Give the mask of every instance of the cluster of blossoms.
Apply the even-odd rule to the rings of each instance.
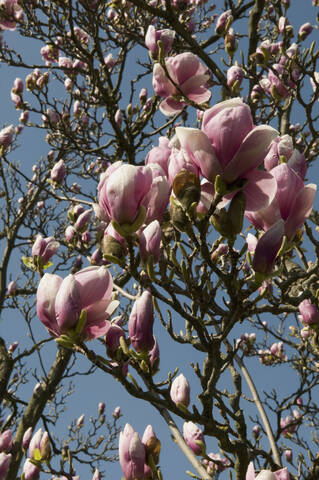
[[[124,430],[120,432],[119,443],[119,454],[120,464],[126,480],[141,480],[153,478],[153,474],[159,461],[159,457],[161,448],[161,442],[157,437],[151,425],[148,425],[145,430],[141,441],[139,434],[128,424],[126,424]]]
[[[236,347],[241,349],[244,353],[245,355],[249,355],[249,354],[254,352],[254,344],[256,339],[256,335],[255,333],[251,333],[251,334],[246,333],[239,336],[241,337],[236,340]]]
[[[99,187],[99,204],[95,210],[101,221],[111,222],[117,233],[113,233],[112,245],[121,246],[122,256],[125,251],[125,237],[137,231],[141,240],[140,245],[143,261],[149,255],[158,260],[160,252],[160,222],[167,207],[171,190],[171,218],[174,223],[174,210],[177,202],[187,209],[194,200],[197,205],[197,215],[206,215],[216,194],[215,182],[218,175],[224,183],[224,197],[220,205],[220,212],[215,214],[214,226],[226,237],[229,232],[223,227],[224,204],[236,204],[243,197],[245,216],[258,229],[266,233],[255,243],[253,269],[266,275],[272,272],[275,259],[284,237],[291,241],[310,213],[317,187],[312,184],[305,186],[303,180],[306,168],[305,157],[291,147],[291,138],[278,137],[276,130],[266,125],[254,127],[249,107],[237,97],[220,103],[204,112],[201,129],[176,127],[176,136],[170,142],[162,137],[158,147],[153,148],[148,154],[145,167],[136,167],[118,162],[107,169],[101,176]],[[104,254],[109,255],[110,241],[107,235]],[[192,191],[198,190],[189,200],[188,187],[190,183]],[[242,197],[233,193],[227,195],[227,190],[237,192],[242,191]],[[181,177],[186,187],[179,188]],[[258,169],[264,161],[265,170]],[[234,235],[234,224],[229,229]]]
[[[259,361],[263,364],[268,366],[280,362],[286,362],[288,359],[287,355],[284,353],[283,348],[283,342],[279,342],[277,343],[273,343],[270,348],[270,349],[263,350],[259,350],[258,353],[259,357]]]
[[[282,435],[289,438],[293,433],[295,433],[297,426],[299,423],[301,418],[301,414],[297,410],[293,410],[293,416],[288,415],[284,418],[280,418],[280,426]]]

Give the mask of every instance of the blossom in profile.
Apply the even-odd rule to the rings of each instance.
[[[109,318],[119,303],[111,300],[112,293],[113,281],[111,275],[106,267],[91,266],[79,271],[73,275],[69,275],[64,279],[57,275],[53,274],[45,274],[40,281],[37,292],[37,313],[39,318],[52,336],[57,337],[63,333],[67,333],[69,329],[74,329],[77,325],[82,311],[85,310],[86,314],[86,321],[81,334],[82,340],[97,338],[105,334],[108,330],[110,326]]]
[[[13,139],[14,131],[14,126],[12,125],[9,126],[4,128],[0,131],[0,147],[4,148],[2,149],[7,149],[11,144]]]
[[[133,347],[137,352],[150,351],[154,345],[153,329],[154,317],[154,311],[151,293],[147,290],[145,290],[140,297],[137,298],[134,304],[129,318],[128,327],[131,342]]]
[[[143,444],[137,432],[128,424],[126,424],[123,431],[120,432],[119,441],[119,456],[120,464],[126,480],[144,480],[144,466],[146,458],[145,446]]]
[[[183,435],[186,443],[196,455],[202,454],[205,448],[205,441],[203,433],[201,429],[197,425],[190,421],[184,423],[183,428]]]
[[[190,386],[188,381],[184,375],[180,373],[180,375],[176,377],[172,383],[170,391],[170,396],[172,400],[178,407],[179,403],[187,408],[190,402]]]
[[[254,212],[246,212],[246,216],[251,223],[258,229],[266,231],[281,219],[284,223],[284,233],[289,241],[292,241],[298,229],[301,228],[311,212],[317,188],[315,184],[304,185],[304,182],[300,176],[289,164],[283,163],[270,170],[270,173],[276,181],[277,185],[277,190],[274,198],[271,204],[267,207]]]
[[[190,52],[184,52],[184,53],[171,57],[165,59],[165,63],[167,75],[164,69],[159,63],[155,63],[153,70],[153,86],[155,93],[164,99],[160,105],[160,110],[164,115],[171,116],[180,113],[189,100],[197,104],[201,104],[210,100],[211,94],[207,86],[210,76],[205,66],[201,63],[196,55]]]
[[[52,236],[50,237],[44,238],[39,234],[38,234],[34,243],[32,247],[32,257],[37,259],[41,261],[42,265],[46,265],[50,259],[57,251],[60,245]]]
[[[171,50],[174,41],[175,35],[175,31],[170,29],[156,30],[154,26],[150,25],[148,28],[145,38],[145,44],[148,49],[153,57],[157,57],[159,52],[159,48],[158,44],[159,40],[163,46],[163,53],[165,57]]]
[[[309,299],[305,299],[300,303],[298,307],[300,314],[298,318],[305,326],[318,324],[319,326],[319,313],[318,309]]]

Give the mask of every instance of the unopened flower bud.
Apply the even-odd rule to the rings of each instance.
[[[119,406],[115,407],[115,408],[113,412],[113,416],[115,419],[119,418],[121,414],[121,410]]]
[[[9,296],[13,295],[15,293],[17,286],[15,281],[10,281],[12,282],[9,282],[7,290]]]
[[[189,421],[184,423],[183,428],[183,434],[185,441],[192,451],[197,455],[203,454],[205,450],[205,441],[204,436],[202,430],[193,423],[194,422]]]
[[[178,407],[179,403],[187,408],[190,402],[190,387],[189,383],[186,378],[183,374],[181,374],[177,377],[176,377],[172,383],[170,391],[170,395],[172,400]]]
[[[98,405],[98,414],[101,415],[104,413],[105,409],[105,404],[104,402],[100,402]]]
[[[76,423],[77,428],[79,428],[80,429],[84,424],[85,415],[83,413],[78,419]]]
[[[62,159],[58,161],[51,170],[50,175],[51,180],[55,183],[59,185],[61,184],[66,174],[66,170],[65,165],[63,160]]]

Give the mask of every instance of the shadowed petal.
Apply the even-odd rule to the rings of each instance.
[[[276,180],[270,173],[259,170],[254,170],[245,176],[250,181],[244,186],[244,191],[246,198],[246,211],[257,211],[265,208],[269,206],[273,200],[276,194],[277,188],[277,184]]]
[[[297,194],[295,203],[291,212],[285,223],[285,232],[289,240],[292,240],[296,232],[304,223],[306,219],[307,219],[311,212],[317,188],[315,184],[309,184],[300,191]]]
[[[271,142],[278,136],[278,132],[270,126],[262,125],[255,128],[246,136],[235,155],[227,165],[224,171],[224,180],[231,183],[240,177],[244,176],[245,173],[260,165],[264,159],[269,149]]]

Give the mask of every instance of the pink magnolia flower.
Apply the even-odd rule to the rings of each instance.
[[[171,153],[171,149],[169,145],[169,141],[167,137],[160,137],[158,142],[160,142],[158,146],[152,148],[147,155],[145,162],[146,165],[152,164],[152,163],[160,165],[167,176],[168,172],[168,166],[169,158]]]
[[[16,28],[16,20],[22,20],[23,16],[23,12],[22,8],[19,3],[19,0],[0,0],[0,9],[3,9],[4,13],[3,17],[0,13],[0,29],[5,30],[9,30],[14,31]]]
[[[14,280],[10,282],[9,283],[7,289],[8,296],[9,295],[13,295],[15,293],[17,286],[16,282]]]
[[[12,454],[7,454],[3,452],[1,452],[0,455],[0,477],[1,479],[5,479],[8,472],[10,466]]]
[[[229,27],[233,20],[233,18],[231,10],[226,10],[228,11],[223,12],[218,18],[216,23],[215,32],[220,35],[226,33],[226,29],[229,28]]]
[[[282,430],[281,432],[284,437],[288,436],[289,438],[289,434],[293,434],[296,430],[296,419],[293,418],[289,415],[284,418],[281,418],[280,421],[280,426]]]
[[[143,229],[139,236],[139,248],[142,262],[146,265],[148,258],[153,257],[153,262],[156,263],[159,261],[161,250],[160,246],[162,237],[162,233],[160,225],[158,220],[153,220],[147,227]]]
[[[275,472],[271,472],[270,470],[263,470],[257,475],[256,475],[254,467],[253,462],[250,462],[250,463],[247,470],[246,476],[246,480],[290,480],[290,476],[288,471],[287,468],[280,469]]]
[[[140,297],[138,297],[134,304],[129,318],[128,329],[131,342],[133,347],[137,352],[150,351],[154,345],[153,329],[154,317],[154,311],[151,293],[147,290],[145,290]]]
[[[304,223],[310,214],[312,209],[313,204],[316,191],[316,184],[309,184],[305,186],[303,181],[297,173],[287,164],[280,164],[270,171],[277,183],[277,191],[275,197],[269,206],[256,212],[246,212],[246,216],[251,223],[258,229],[266,231],[280,220],[284,220],[284,233],[290,241],[293,239],[297,231]]]
[[[152,183],[148,193],[144,199],[144,203],[146,206],[146,211],[145,224],[149,224],[151,222],[155,220],[161,221],[164,213],[166,211],[169,201],[171,189],[169,183],[163,170],[160,166],[153,163],[150,163],[148,166],[151,172],[152,176]]]
[[[313,26],[308,22],[306,23],[305,23],[299,28],[298,35],[299,40],[305,40],[311,33],[313,29]]]
[[[297,81],[299,76],[299,71],[295,70],[291,73],[281,64],[280,63],[272,65],[272,69],[268,71],[268,76],[267,81],[261,82],[261,84],[265,91],[267,92],[275,98],[280,99],[289,97],[292,93],[292,92],[296,87],[295,81]]]
[[[92,339],[97,338],[105,334],[108,330],[110,326],[108,319],[119,303],[111,299],[113,283],[112,278],[107,268],[103,267],[91,266],[80,271],[63,279],[59,276],[54,274],[45,274],[40,281],[37,292],[37,313],[41,321],[46,327],[48,331],[52,336],[57,337],[71,329],[76,327],[82,310],[86,311],[86,323],[81,334],[83,339]]]
[[[146,458],[145,447],[141,441],[139,436],[129,424],[126,424],[123,432],[120,432],[119,443],[119,454],[120,464],[126,480],[140,480],[144,479],[144,466]]]
[[[147,207],[147,202],[146,197],[151,187],[153,181],[151,167],[140,167],[124,164],[117,162],[112,165],[102,174],[98,187],[98,192],[99,204],[102,210],[110,220],[114,220],[118,225],[133,225],[141,211],[141,207]],[[142,225],[140,224],[136,228],[136,230]]]
[[[310,325],[319,324],[319,313],[318,309],[309,299],[305,299],[300,303],[298,307],[300,314],[298,318],[305,326]]]
[[[244,77],[244,72],[242,68],[238,66],[234,65],[227,70],[227,85],[230,87],[234,86],[235,82],[237,88],[240,86]]]
[[[10,146],[12,142],[14,133],[14,126],[12,125],[9,126],[4,128],[0,131],[0,147],[2,147],[6,148]]]
[[[181,112],[184,106],[187,105],[187,99],[199,104],[209,101],[211,94],[207,87],[207,83],[210,77],[206,67],[201,63],[196,55],[190,52],[183,53],[166,59],[165,63],[168,74],[170,78],[168,78],[163,68],[159,63],[155,63],[153,70],[153,87],[156,94],[164,98],[160,105],[160,110],[164,115],[171,116]],[[180,96],[182,91],[183,98]],[[176,85],[180,91],[174,86]]]
[[[155,28],[152,24],[148,28],[145,38],[145,44],[148,49],[153,55],[157,56],[159,52],[158,41],[162,42],[164,49],[164,56],[167,56],[171,49],[174,41],[175,35],[175,31],[169,29],[157,30]]]
[[[183,374],[181,374],[177,377],[176,377],[172,383],[170,391],[170,396],[172,400],[176,405],[181,404],[185,406],[187,408],[190,402],[190,387],[189,383],[186,378]]]
[[[316,84],[316,83],[319,84],[319,72],[314,72],[314,75],[315,81],[311,78],[310,77],[310,82],[313,90],[317,95],[318,96],[317,92],[317,88],[318,88]]]
[[[44,431],[43,433],[41,427],[33,436],[30,442],[29,447],[29,456],[31,459],[35,459],[36,457],[35,451],[38,450],[41,454],[42,458],[49,458],[48,454],[50,451],[50,445],[48,433],[48,432]]]
[[[159,461],[159,456],[161,448],[161,443],[157,436],[156,435],[152,426],[148,425],[145,430],[142,437],[142,442],[145,447],[146,455],[146,459],[151,454],[156,465]],[[146,464],[144,467],[144,474],[149,471]]]
[[[12,434],[11,430],[8,429],[1,433],[0,434],[0,452],[4,451],[9,452],[11,451],[12,445]]]
[[[209,453],[207,456],[212,459],[210,461],[204,458],[203,462],[207,467],[207,472],[211,475],[215,472],[219,473],[223,471],[229,467],[229,461],[224,457],[222,457],[218,452],[217,454],[213,453]]]
[[[168,171],[168,180],[170,185],[172,186],[174,181],[175,176],[183,169],[193,173],[198,177],[200,171],[197,165],[192,162],[187,155],[185,155],[183,150],[179,150],[173,147],[171,151],[171,154],[169,158]]]
[[[282,135],[284,136],[279,136],[272,141],[269,151],[264,160],[264,165],[267,172],[282,162],[280,161],[284,156],[286,162],[291,156],[293,152],[293,141],[291,135]]]
[[[61,184],[66,174],[66,170],[65,165],[63,160],[61,159],[55,164],[51,170],[50,175],[51,180],[56,183],[59,184]]]
[[[240,98],[234,98],[217,104],[213,107],[205,111],[201,130],[189,128],[177,127],[176,134],[185,153],[200,169],[202,175],[213,183],[217,175],[221,175],[225,183],[230,185],[239,180],[246,182],[243,189],[246,199],[246,210],[254,211],[269,205],[274,197],[276,190],[276,183],[272,175],[256,168],[263,162],[273,139],[279,134],[276,130],[269,126],[263,125],[254,127],[249,107],[243,103]]]
[[[190,421],[184,423],[183,428],[183,435],[186,443],[196,455],[200,455],[205,447],[205,441],[203,433],[201,429],[197,425]]]
[[[43,238],[40,234],[38,234],[32,248],[32,257],[38,257],[41,261],[43,265],[46,265],[50,259],[57,251],[60,245],[56,240],[52,237]]]
[[[29,458],[27,458],[24,464],[23,468],[23,472],[25,480],[37,480],[39,479],[40,471],[33,463],[32,464]]]

